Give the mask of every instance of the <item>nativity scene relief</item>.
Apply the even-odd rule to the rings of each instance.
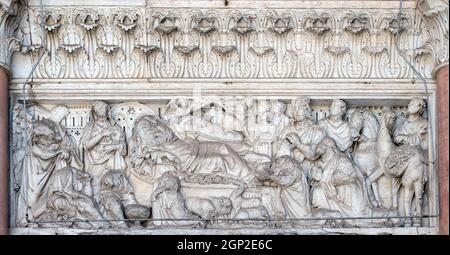
[[[429,163],[429,129],[426,100],[419,98],[410,98],[401,105],[359,105],[350,99],[330,98],[322,101],[303,97],[288,99],[264,99],[243,96],[231,97],[174,98],[168,102],[115,102],[97,101],[75,108],[69,105],[30,105],[25,109],[18,103],[14,108],[14,132],[11,142],[13,153],[12,167],[14,175],[14,221],[17,227],[59,227],[89,229],[130,228],[201,228],[330,227],[406,227],[431,225],[426,218],[430,205],[430,182],[433,170]]]

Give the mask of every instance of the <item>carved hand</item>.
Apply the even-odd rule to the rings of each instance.
[[[107,136],[111,136],[113,133],[111,129],[107,128],[106,128],[101,131],[101,135],[104,137]]]
[[[112,145],[108,145],[104,146],[104,150],[108,152],[119,150],[123,147],[122,146],[121,144],[110,144]]]
[[[171,153],[169,152],[164,152],[164,153],[160,155],[162,161],[165,158],[169,161],[175,164],[177,164],[179,161],[178,157],[177,157]]]
[[[395,137],[395,141],[399,144],[405,144],[407,139],[407,136],[403,135],[398,135]]]
[[[286,139],[291,143],[296,145],[301,143],[300,142],[298,135],[294,133],[289,133],[286,137]]]
[[[70,151],[66,148],[61,148],[60,151],[60,155],[61,155],[63,159],[69,159],[70,157]]]
[[[368,139],[366,136],[362,135],[359,137],[359,141],[364,142],[366,142]]]
[[[311,171],[311,176],[313,180],[320,182],[322,178],[322,169],[317,167],[314,167]]]

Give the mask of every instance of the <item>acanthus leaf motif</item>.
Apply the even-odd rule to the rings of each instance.
[[[240,16],[237,20],[235,25],[230,29],[233,31],[234,31],[239,34],[244,35],[251,32],[255,30],[253,26],[252,25],[252,17],[248,16]]]
[[[57,30],[60,27],[61,23],[61,14],[57,13],[46,13],[48,14],[44,15],[44,27],[48,32],[52,32]]]
[[[127,32],[131,31],[136,27],[138,23],[138,19],[139,15],[138,16],[137,12],[131,12],[129,13],[119,13],[117,16],[117,24],[123,31]]]
[[[348,23],[345,27],[345,30],[349,31],[354,34],[359,34],[369,29],[369,20],[367,16],[365,15],[356,15],[349,18]]]
[[[99,15],[96,13],[86,13],[88,14],[84,14],[80,15],[80,20],[79,25],[83,27],[86,31],[89,31],[94,29],[98,26],[99,20]]]
[[[212,17],[198,17],[200,18],[196,18],[195,21],[196,25],[192,28],[202,34],[208,34],[214,31],[216,31],[217,27],[213,24],[215,23],[215,19]]]
[[[81,45],[82,39],[80,34],[75,25],[68,25],[64,27],[62,32],[60,36],[61,36],[60,43],[59,47],[63,49],[70,54],[75,52],[78,49],[82,47]]]
[[[311,24],[306,28],[306,30],[319,35],[324,33],[330,30],[329,26],[327,25],[328,21],[329,18],[324,16],[325,17],[318,17],[312,18]]]
[[[165,16],[160,19],[159,23],[155,29],[157,31],[165,35],[168,35],[178,30],[178,26],[176,24],[176,17],[172,16]]]

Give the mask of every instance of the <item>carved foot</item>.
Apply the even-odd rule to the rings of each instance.
[[[416,227],[421,227],[422,225],[422,219],[420,218],[414,218],[412,222],[413,222],[413,226]]]
[[[345,222],[343,220],[333,219],[331,220],[327,220],[324,226],[326,227],[333,228],[341,228],[345,226]]]
[[[377,200],[376,199],[373,203],[374,207],[379,208],[383,208],[383,205],[381,201]]]
[[[401,220],[398,218],[394,218],[390,219],[390,223],[391,221],[393,225],[393,227],[397,227],[401,226]]]
[[[199,221],[195,226],[194,224],[194,228],[199,228],[206,229],[207,225],[207,221]]]
[[[406,218],[408,219],[405,219],[404,223],[404,227],[412,227],[412,220],[410,218]]]
[[[378,198],[377,200],[373,194],[369,194],[369,200],[372,207],[373,208],[377,208],[382,207],[382,204],[380,200],[379,202]]]

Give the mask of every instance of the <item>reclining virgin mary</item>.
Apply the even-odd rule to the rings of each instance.
[[[172,129],[163,121],[152,115],[145,115],[138,119],[135,123],[129,145],[130,157],[130,161],[133,168],[143,167],[143,165],[162,164],[171,164],[179,171],[189,174],[210,174],[237,179],[249,184],[254,180],[255,176],[246,159],[251,159],[252,162],[261,160],[266,156],[242,151],[238,153],[225,143],[193,140],[184,140],[177,137]]]

